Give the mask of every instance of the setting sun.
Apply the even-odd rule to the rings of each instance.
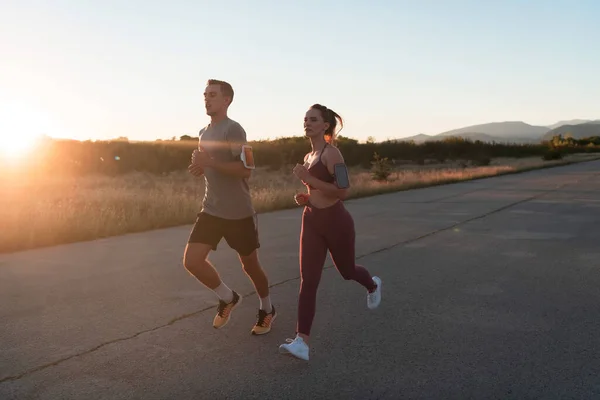
[[[37,135],[31,134],[22,135],[9,137],[0,134],[0,155],[3,157],[12,158],[10,159],[19,158],[24,155],[35,146],[36,142],[38,138]]]
[[[24,104],[14,101],[11,103],[1,104],[3,109],[0,109],[0,159],[17,160],[21,160],[34,149],[39,142],[42,136],[52,128],[51,120],[44,111]]]

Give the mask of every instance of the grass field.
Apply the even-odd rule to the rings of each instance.
[[[203,179],[194,178],[184,171],[163,176],[135,173],[116,177],[98,176],[75,178],[42,176],[36,179],[14,180],[3,179],[0,208],[0,252],[9,252],[45,246],[99,238],[128,233],[193,223],[196,215],[200,210],[204,189]],[[404,165],[395,167],[387,182],[374,181],[369,171],[356,168],[351,170],[352,198],[497,175],[574,162],[597,159],[599,155],[575,154],[558,161],[543,161],[538,157],[519,159],[494,159],[489,166],[466,168],[457,164]],[[304,190],[300,182],[292,175],[291,168],[279,171],[256,170],[250,182],[256,211],[261,212],[294,207],[293,197],[295,193]]]

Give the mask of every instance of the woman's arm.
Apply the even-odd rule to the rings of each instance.
[[[320,180],[310,175],[305,182],[310,185],[315,189],[321,191],[329,196],[336,197],[342,200],[347,199],[349,188],[340,189],[336,183],[328,183]],[[339,164],[346,164],[340,150],[334,147],[329,147],[327,152],[323,154],[322,161],[326,166],[330,174],[334,175],[334,165]]]

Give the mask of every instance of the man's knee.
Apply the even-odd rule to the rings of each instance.
[[[243,268],[246,273],[251,274],[261,269],[260,263],[258,259],[258,253],[256,249],[246,255],[239,255],[240,260]]]
[[[203,266],[209,254],[212,249],[212,246],[202,243],[188,243],[185,250],[183,260],[183,265],[188,271],[200,268]]]

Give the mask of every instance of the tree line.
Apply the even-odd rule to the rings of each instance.
[[[37,153],[30,166],[46,173],[66,173],[82,175],[96,173],[114,175],[137,171],[160,174],[186,169],[189,164],[192,151],[197,147],[197,139],[188,139],[150,142],[130,142],[126,140],[95,141],[48,140],[43,146],[43,151]],[[450,137],[443,140],[420,143],[401,141],[369,142],[361,143],[354,139],[340,136],[336,142],[349,166],[371,167],[375,157],[386,158],[392,163],[406,163],[423,164],[430,161],[440,162],[463,160],[475,165],[486,165],[492,157],[519,157],[539,156],[549,160],[548,154],[563,154],[577,152],[600,152],[600,137],[577,139],[556,137],[549,141],[537,144],[523,144],[489,143],[456,137]],[[303,137],[286,137],[273,140],[250,141],[254,151],[257,166],[275,170],[302,162],[304,155],[311,150],[307,139]]]

